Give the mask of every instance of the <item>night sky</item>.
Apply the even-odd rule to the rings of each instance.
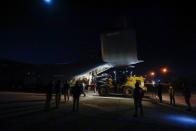
[[[106,31],[123,29],[123,19],[126,18],[127,24],[127,28],[135,29],[137,38],[138,54],[139,58],[146,62],[140,65],[141,66],[151,67],[161,65],[167,65],[180,70],[186,69],[189,72],[194,72],[196,65],[195,59],[196,53],[196,48],[193,31],[193,26],[195,26],[195,19],[193,19],[193,8],[185,6],[178,7],[173,5],[166,5],[159,3],[123,3],[97,2],[80,2],[73,0],[51,0],[51,3],[48,3],[43,0],[10,0],[5,2],[1,2],[0,43],[0,57],[2,58],[37,64],[48,63],[68,63],[88,58],[89,56],[94,57],[101,55],[100,44],[100,34]]]

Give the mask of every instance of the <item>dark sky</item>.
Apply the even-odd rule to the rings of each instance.
[[[1,3],[0,42],[0,57],[3,58],[32,63],[67,63],[87,58],[90,56],[93,57],[100,55],[100,34],[107,31],[123,28],[123,16],[126,16],[127,22],[127,28],[135,29],[137,38],[138,50],[139,58],[145,61],[143,65],[147,66],[166,65],[177,67],[188,68],[188,70],[195,70],[196,65],[195,58],[196,54],[195,52],[196,48],[193,31],[193,27],[195,23],[195,19],[193,19],[193,8],[185,6],[180,6],[157,3],[129,3],[113,2],[105,0],[105,2],[89,2],[70,0],[51,0],[53,3],[48,4],[43,1],[45,0],[10,0]]]

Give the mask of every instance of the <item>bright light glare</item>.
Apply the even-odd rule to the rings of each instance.
[[[152,81],[152,84],[155,85],[155,81]]]
[[[196,117],[191,117],[183,115],[170,115],[166,117],[167,120],[173,122],[180,124],[188,125],[192,125],[196,126]]]
[[[162,68],[162,72],[165,73],[169,72],[168,71],[168,69],[166,68]]]
[[[52,0],[43,0],[47,3],[51,3]]]
[[[150,75],[153,76],[155,75],[155,72],[151,72]]]

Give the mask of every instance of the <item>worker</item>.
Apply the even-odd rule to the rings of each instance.
[[[159,98],[159,102],[162,103],[162,86],[159,81],[157,88],[157,94]]]
[[[78,113],[79,107],[79,102],[80,96],[82,92],[82,88],[79,82],[80,81],[76,81],[76,82],[75,86],[73,86],[71,91],[73,98],[73,110],[72,108],[73,112],[77,111]]]
[[[143,91],[141,87],[140,89],[139,82],[136,82],[135,87],[133,91],[133,96],[134,102],[135,112],[133,116],[136,117],[137,117],[138,113],[138,106],[140,109],[140,115],[143,116],[143,108],[142,103]]]
[[[46,97],[45,110],[49,110],[51,103],[52,96],[52,92],[54,84],[52,80],[48,83],[48,84],[46,88]]]
[[[69,100],[69,95],[70,91],[69,93],[70,86],[68,81],[66,80],[64,83],[63,90],[65,102],[68,102]]]
[[[170,82],[169,84],[169,89],[168,90],[170,99],[170,103],[171,105],[175,105],[175,91],[174,87]]]
[[[188,85],[185,85],[184,83],[182,84],[183,90],[183,94],[185,101],[185,102],[187,105],[186,111],[191,111],[191,105],[190,101],[191,95],[191,91]]]
[[[59,108],[61,97],[61,90],[62,92],[61,87],[61,82],[62,81],[58,80],[55,85],[55,89],[56,97],[55,95],[56,103],[56,108]]]

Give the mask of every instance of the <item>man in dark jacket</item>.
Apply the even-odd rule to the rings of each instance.
[[[191,111],[191,105],[190,101],[191,95],[191,91],[189,87],[190,86],[188,86],[183,83],[182,87],[183,85],[183,94],[185,101],[187,105],[187,106],[186,110],[189,111]]]
[[[136,82],[135,87],[133,91],[134,107],[135,105],[135,112],[133,116],[136,117],[137,117],[138,111],[138,106],[140,109],[140,115],[143,116],[143,110],[142,101],[143,93],[142,88],[139,87],[139,82]]]
[[[173,84],[169,83],[169,89],[168,89],[170,100],[170,104],[173,105],[171,104],[175,105],[175,90]]]
[[[68,102],[69,100],[69,90],[70,86],[68,81],[66,80],[63,86],[63,90],[65,102]]]
[[[55,85],[55,89],[56,97],[55,96],[56,100],[56,108],[60,108],[59,107],[61,96],[61,82],[62,81],[58,80]]]
[[[71,94],[72,92],[73,98],[73,112],[80,110],[79,109],[79,99],[82,92],[82,88],[81,83],[80,84],[78,80],[73,88],[72,86]]]
[[[51,80],[47,86],[46,87],[46,97],[45,110],[48,110],[50,107],[52,96],[52,92],[54,84],[52,80]]]
[[[159,102],[162,103],[162,86],[159,82],[158,84],[157,89],[157,94],[159,98]]]

